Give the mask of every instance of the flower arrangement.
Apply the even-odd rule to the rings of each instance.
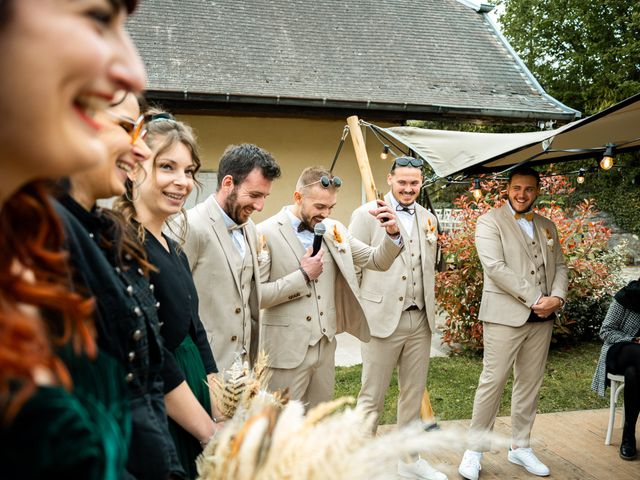
[[[436,242],[437,240],[437,228],[435,223],[431,221],[431,218],[427,218],[427,223],[425,227],[425,232],[427,241],[432,244]]]
[[[259,234],[257,239],[258,241],[257,255],[257,259],[259,264],[263,264],[269,262],[270,258],[270,255],[266,240],[266,236],[263,234]]]
[[[343,239],[337,227],[337,224],[333,224],[333,235],[334,239],[333,243],[335,247],[336,247],[338,251],[343,253],[346,252],[346,247],[343,241]]]

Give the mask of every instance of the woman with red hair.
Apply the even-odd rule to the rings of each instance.
[[[90,358],[97,355],[91,319],[92,303],[70,289],[66,258],[61,252],[62,231],[41,184],[33,181],[43,178],[57,178],[105,160],[106,148],[96,134],[100,127],[93,117],[95,112],[107,108],[118,90],[141,90],[145,84],[143,67],[124,29],[124,19],[135,7],[135,0],[0,0],[0,72],[0,118],[0,166],[4,175],[0,190],[0,463],[3,477],[30,479],[84,478],[95,479],[115,479],[121,476],[120,461],[106,450],[101,438],[103,434],[71,391],[69,372],[55,352],[63,345]]]

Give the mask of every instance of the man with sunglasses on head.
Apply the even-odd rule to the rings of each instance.
[[[432,333],[435,328],[435,271],[437,240],[437,218],[416,202],[422,186],[423,160],[409,157],[399,157],[394,162],[387,177],[390,190],[385,196],[385,200],[396,213],[400,230],[404,241],[404,249],[388,271],[358,270],[361,301],[371,329],[371,342],[361,344],[363,366],[361,388],[357,405],[373,418],[373,429],[377,431],[378,419],[384,408],[384,400],[394,369],[398,368],[399,393],[397,419],[398,425],[405,425],[420,419],[420,410],[428,370]],[[367,244],[377,245],[384,241],[384,235],[368,212],[376,203],[370,202],[354,210],[349,228],[350,234]],[[426,460],[418,458],[409,462],[399,461],[398,474],[403,478],[434,480],[446,480],[446,475],[430,466]]]
[[[308,167],[299,176],[293,197],[294,204],[285,207],[277,214],[257,226],[265,245],[260,258],[263,314],[260,337],[260,346],[268,355],[271,377],[269,387],[272,391],[287,388],[292,399],[302,400],[309,408],[334,397],[336,334],[346,331],[364,341],[370,338],[368,324],[360,302],[355,268],[387,270],[403,247],[394,211],[383,202],[372,206],[369,213],[384,238],[378,247],[373,248],[351,236],[344,225],[329,217],[336,204],[340,179],[321,167]],[[326,230],[321,249],[313,256],[314,229],[321,221]]]
[[[199,299],[199,313],[220,371],[229,369],[236,359],[255,361],[258,344],[258,336],[260,291],[256,228],[250,217],[254,211],[262,211],[266,197],[270,194],[273,181],[280,176],[280,168],[270,153],[252,144],[241,144],[228,146],[218,163],[217,192],[187,211],[188,227],[183,248],[188,258]]]

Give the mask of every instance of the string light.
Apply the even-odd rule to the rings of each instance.
[[[474,181],[473,197],[474,197],[476,201],[479,201],[483,196],[480,180],[479,178],[475,178]]]
[[[608,143],[606,147],[602,160],[600,162],[600,167],[604,170],[609,170],[613,167],[614,161],[614,151],[615,145]]]
[[[578,184],[583,184],[585,181],[585,170],[582,168],[580,168],[576,180]]]
[[[385,144],[383,147],[383,150],[381,154],[380,153],[380,158],[383,160],[387,160],[390,149],[390,147],[389,146]]]

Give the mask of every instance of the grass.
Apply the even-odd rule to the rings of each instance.
[[[538,413],[604,408],[608,407],[608,399],[600,397],[590,389],[591,380],[596,367],[601,345],[600,343],[588,343],[576,346],[554,349],[550,352],[538,406]],[[430,360],[428,380],[428,388],[435,415],[442,420],[467,419],[471,417],[472,407],[475,391],[482,368],[482,357],[477,355],[463,354],[450,357],[435,357]],[[361,365],[350,367],[337,367],[335,397],[351,395],[357,397],[360,387]],[[380,420],[381,424],[396,424],[396,417],[398,386],[395,372],[385,399],[385,409]],[[510,379],[505,389],[500,408],[499,416],[510,415],[510,395],[512,383]]]

